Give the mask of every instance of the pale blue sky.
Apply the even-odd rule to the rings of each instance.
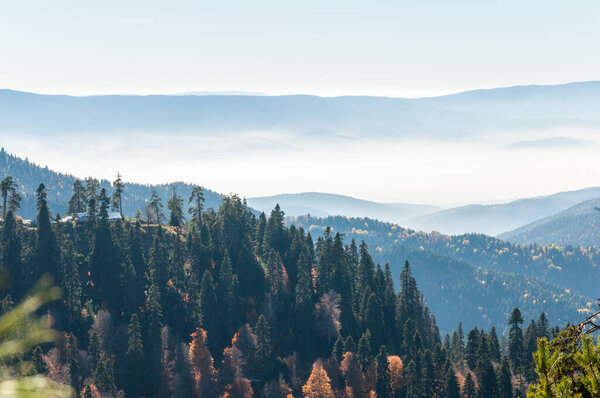
[[[239,90],[272,94],[305,93],[324,95],[356,94],[398,96],[426,96],[477,88],[536,83],[541,84],[573,81],[600,80],[600,2],[596,0],[560,1],[358,1],[349,0],[255,1],[144,0],[61,1],[0,0],[0,87],[46,93],[63,93],[79,95],[115,93],[171,93],[201,90],[206,91]]]

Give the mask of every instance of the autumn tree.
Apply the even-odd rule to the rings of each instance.
[[[320,362],[315,362],[313,366],[311,374],[306,383],[302,388],[303,394],[305,398],[333,398],[334,396],[331,386],[329,377]]]

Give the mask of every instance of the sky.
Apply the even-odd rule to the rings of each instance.
[[[0,88],[52,94],[88,95],[103,94],[168,94],[198,91],[242,91],[272,95],[305,93],[323,96],[360,95],[403,97],[433,96],[479,88],[600,80],[600,4],[597,0],[559,1],[470,1],[332,0],[274,1],[130,0],[124,1],[0,0]],[[527,148],[511,152],[497,146],[404,143],[398,146],[355,147],[336,154],[310,152],[310,162],[302,151],[258,156],[231,151],[221,158],[203,160],[174,146],[169,149],[160,142],[151,154],[136,147],[113,158],[60,144],[50,150],[49,143],[20,137],[0,137],[9,151],[64,172],[110,178],[118,169],[135,182],[162,182],[174,179],[198,182],[221,192],[237,192],[245,196],[260,196],[286,192],[319,191],[346,194],[377,201],[449,204],[498,201],[596,185],[590,176],[600,176],[595,147],[540,150]],[[334,170],[342,164],[352,164],[351,173],[335,179],[321,172],[323,168]],[[398,153],[411,154],[403,160],[414,162],[410,172],[399,172]],[[169,163],[157,162],[159,153],[172,150]],[[368,167],[361,167],[360,158],[372,161]]]
[[[600,4],[597,0],[559,1],[420,1],[382,0],[274,1],[130,0],[126,1],[0,0],[0,87],[42,93],[82,95],[118,93],[138,94],[201,91],[242,91],[272,94],[306,93],[327,96],[353,94],[415,97],[436,95],[473,89],[524,84],[547,84],[600,79]]]

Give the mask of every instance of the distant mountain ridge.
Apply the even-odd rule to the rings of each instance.
[[[149,95],[145,96],[115,95],[76,97],[61,95],[43,95],[0,89],[0,132],[24,132],[37,135],[52,132],[63,135],[78,134],[138,132],[167,132],[174,134],[185,132],[211,134],[233,131],[275,130],[307,134],[324,130],[341,136],[368,137],[379,136],[402,137],[442,137],[446,139],[475,135],[485,129],[488,133],[535,127],[544,128],[551,126],[587,127],[594,126],[600,120],[595,105],[600,103],[600,82],[582,82],[547,86],[523,86],[471,91],[437,97],[413,99],[359,96],[321,97],[306,95],[272,96],[230,95]]]
[[[596,198],[580,203],[561,212],[544,218],[499,235],[499,238],[515,243],[528,244],[536,243],[545,245],[578,246],[588,247],[593,246],[600,247],[600,202],[600,194]]]
[[[600,187],[592,187],[584,189],[557,193],[552,195],[521,199],[502,204],[482,205],[469,205],[447,209],[406,220],[404,225],[417,230],[428,231],[437,231],[447,234],[482,233],[490,235],[498,235],[546,217],[553,215],[589,199],[600,197]]]
[[[315,216],[344,215],[350,217],[366,217],[398,223],[401,223],[409,218],[424,214],[427,214],[442,209],[436,206],[416,204],[396,203],[380,203],[359,199],[344,195],[315,192],[292,194],[282,194],[264,197],[247,198],[248,204],[252,207],[260,211],[268,212],[278,204],[285,209],[286,214],[290,216],[298,216],[308,214]]]

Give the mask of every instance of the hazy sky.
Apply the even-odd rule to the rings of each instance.
[[[560,1],[394,1],[314,0],[292,1],[108,0],[98,1],[0,0],[0,87],[46,93],[65,93],[79,95],[103,93],[164,93],[231,90],[269,93],[308,93],[322,95],[362,94],[396,96],[425,96],[476,88],[537,83],[553,83],[600,79],[600,3],[596,0]]]

